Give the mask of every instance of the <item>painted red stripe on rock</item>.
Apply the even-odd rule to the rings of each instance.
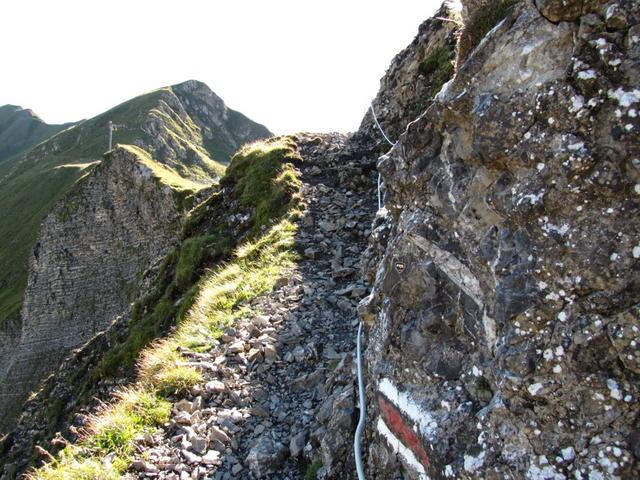
[[[425,467],[429,466],[430,462],[427,454],[422,444],[422,439],[405,420],[400,410],[381,394],[378,397],[380,411],[383,419],[389,428],[403,444],[415,454]]]

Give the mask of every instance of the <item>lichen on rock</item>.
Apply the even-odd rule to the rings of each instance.
[[[424,474],[434,478],[633,478],[640,473],[637,453],[638,417],[637,345],[639,290],[638,256],[633,256],[640,230],[637,219],[640,202],[638,191],[640,144],[638,140],[638,2],[541,2],[517,2],[470,54],[453,79],[401,136],[399,142],[377,162],[383,179],[385,214],[378,216],[365,259],[365,276],[374,282],[372,294],[360,304],[361,317],[369,324],[367,359],[369,379],[369,469],[379,478],[396,478],[390,472],[400,469],[412,479]],[[392,382],[398,393],[391,403],[401,410],[405,426],[419,428],[409,411],[413,408],[427,413],[435,421],[430,434],[423,433],[419,444],[402,453],[388,437],[402,438],[403,425],[393,425],[378,406],[381,382]],[[429,457],[414,465],[421,448]],[[405,395],[413,405],[400,403]]]

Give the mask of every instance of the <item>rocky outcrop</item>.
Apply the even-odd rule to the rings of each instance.
[[[201,82],[194,80],[189,81],[173,86],[172,91],[180,100],[189,112],[191,118],[200,129],[204,146],[211,154],[214,159],[226,163],[239,148],[247,143],[270,137],[271,133],[266,127],[251,120],[241,113],[227,107],[222,99],[215,94],[208,86]]]
[[[384,210],[379,212],[365,264],[374,290],[359,306],[368,327],[368,471],[372,478],[528,478],[540,479],[587,478],[636,478],[640,474],[638,352],[640,257],[638,213],[640,206],[639,128],[640,6],[637,1],[611,2],[584,10],[587,2],[555,1],[518,2],[477,47],[432,104],[404,132],[398,144],[377,163],[385,184]],[[561,3],[572,18],[549,18],[553,5]]]
[[[445,4],[436,13],[433,18],[428,19],[420,25],[418,33],[413,42],[393,59],[385,75],[381,80],[379,93],[372,103],[378,120],[391,142],[395,142],[409,123],[421,114],[446,81],[453,75],[457,27],[454,11]],[[375,124],[370,110],[364,116],[360,128],[353,138],[360,143],[372,143],[385,151],[389,147]]]
[[[120,316],[125,315],[139,292],[147,287],[159,262],[178,241],[180,229],[179,199],[174,191],[155,177],[153,172],[132,149],[118,148],[106,156],[101,165],[97,167],[63,199],[45,219],[31,261],[30,274],[22,312],[23,321],[18,342],[8,349],[2,341],[4,355],[0,359],[0,412],[4,428],[10,423],[13,413],[20,407],[26,396],[46,374],[50,373],[66,352],[86,342]]]

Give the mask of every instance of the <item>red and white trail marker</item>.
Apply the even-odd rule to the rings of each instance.
[[[388,443],[394,452],[402,456],[406,464],[418,473],[420,480],[428,480],[427,470],[431,464],[425,443],[425,439],[430,440],[435,438],[437,424],[433,416],[414,401],[410,397],[406,392],[401,392],[389,379],[383,378],[378,384],[378,403],[380,414],[377,425],[378,432],[385,437]]]

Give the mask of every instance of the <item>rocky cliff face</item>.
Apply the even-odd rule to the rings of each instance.
[[[367,364],[368,376],[368,474],[373,478],[512,478],[555,479],[637,478],[640,473],[640,436],[639,403],[640,253],[638,215],[640,204],[639,80],[640,76],[640,3],[636,2],[562,2],[540,0],[518,2],[470,54],[452,82],[446,85],[377,165],[384,179],[384,210],[379,212],[365,264],[374,289],[359,309],[368,326]],[[403,82],[403,72],[390,72],[386,83]]]
[[[23,324],[17,337],[15,329],[2,334],[2,355],[0,359],[0,411],[4,426],[9,423],[13,412],[19,409],[26,396],[69,350],[83,344],[121,315],[125,315],[138,293],[146,288],[158,263],[177,242],[180,230],[180,203],[175,191],[158,179],[136,150],[122,147],[112,151],[45,219],[31,260],[30,275],[22,311]]]
[[[433,18],[428,19],[419,27],[419,31],[413,42],[393,59],[386,74],[380,81],[380,91],[372,103],[378,120],[391,141],[395,142],[409,123],[419,116],[442,86],[453,74],[453,61],[455,54],[457,26],[453,9],[445,4],[436,13]],[[360,127],[354,138],[361,144],[365,141],[379,145],[379,149],[387,149],[388,145],[375,125],[373,115],[368,111],[364,117]]]

